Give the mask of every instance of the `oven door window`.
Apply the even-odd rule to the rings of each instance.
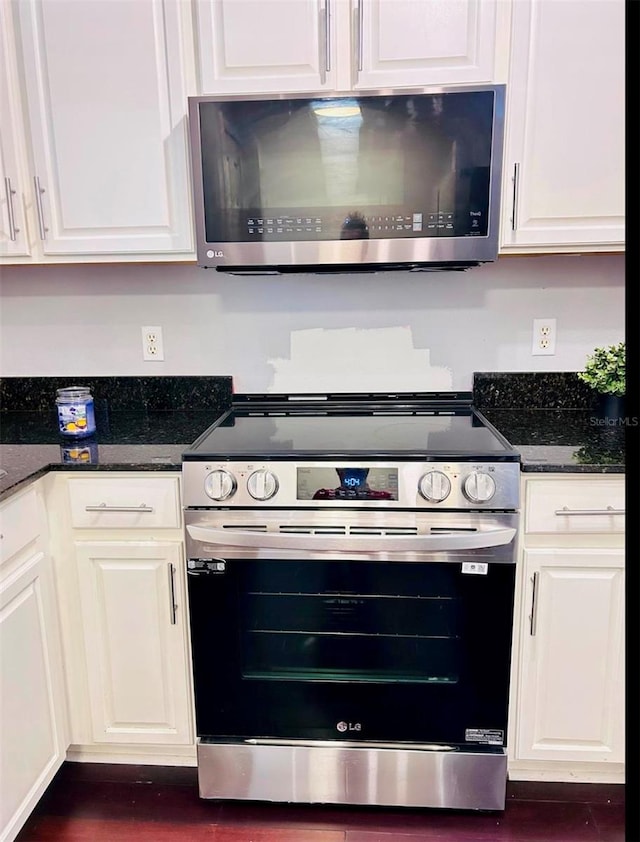
[[[361,726],[348,736],[358,739],[464,742],[467,729],[506,731],[506,723],[515,565],[494,563],[481,575],[463,573],[461,564],[453,562],[416,563],[373,561],[302,561],[230,560],[219,574],[188,576],[198,733],[202,735],[337,739],[336,723],[353,722]]]
[[[239,600],[241,631],[241,674],[243,678],[268,681],[393,682],[457,682],[459,678],[463,606],[452,579],[444,570],[435,570],[425,583],[416,582],[415,571],[405,570],[393,581],[385,581],[392,572],[388,567],[352,570],[340,564],[321,567],[323,582],[318,579],[318,565],[306,565],[296,567],[293,581],[286,567],[261,571],[257,580],[246,583]]]

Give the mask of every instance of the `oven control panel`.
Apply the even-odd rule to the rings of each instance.
[[[409,462],[399,463],[342,461],[338,463],[324,462],[234,462],[204,460],[182,462],[184,506],[188,508],[247,507],[263,506],[292,508],[343,507],[418,509],[462,509],[517,510],[519,506],[520,465],[516,462]]]

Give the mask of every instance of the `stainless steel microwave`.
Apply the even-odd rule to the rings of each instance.
[[[418,270],[465,269],[497,258],[504,123],[505,85],[433,89],[372,91],[336,96],[306,94],[190,97],[189,110],[198,265],[224,272],[249,273],[368,271],[395,268]]]

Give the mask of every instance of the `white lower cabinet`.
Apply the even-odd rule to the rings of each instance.
[[[598,781],[621,782],[624,778],[624,607],[625,603],[624,504],[624,479],[607,476],[572,477],[545,475],[524,479],[524,526],[516,608],[510,732],[510,777],[567,781]]]
[[[2,543],[2,562],[0,572],[0,841],[7,842],[14,839],[65,758],[66,744],[65,713],[61,655],[51,562],[47,549],[41,500],[34,486],[24,494],[13,498],[0,509],[0,539]]]
[[[183,581],[179,573],[182,566],[182,544],[175,542],[98,541],[75,543],[89,693],[92,736],[96,742],[123,743],[188,744],[192,741],[187,654],[184,647],[186,616]]]
[[[530,606],[525,621],[521,691],[520,725],[518,733],[517,756],[521,759],[624,762],[624,742],[623,640],[624,632],[624,554],[622,550],[576,549],[539,549],[525,551],[525,605]]]
[[[49,474],[49,514],[59,578],[67,689],[69,698],[70,737],[69,760],[195,765],[195,741],[179,473],[110,473],[85,475]]]

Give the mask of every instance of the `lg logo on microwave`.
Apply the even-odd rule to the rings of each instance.
[[[349,731],[354,731],[359,732],[363,729],[361,723],[349,723],[342,721],[338,722],[336,727],[339,732],[343,733]]]
[[[224,253],[222,251],[218,250],[207,250],[206,254],[208,258],[212,258],[216,257],[217,258],[224,257]]]

